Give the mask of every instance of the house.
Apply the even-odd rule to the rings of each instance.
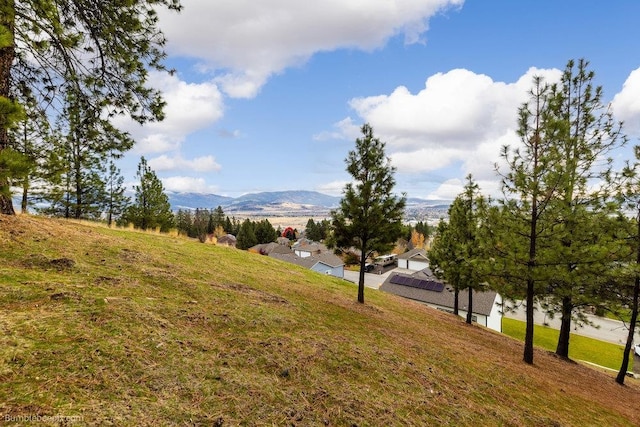
[[[293,254],[293,251],[288,246],[279,244],[280,243],[272,242],[271,243],[259,244],[252,247],[247,250],[250,252],[259,253],[263,255],[269,255],[272,253],[289,254]]]
[[[323,244],[318,243],[310,241],[299,241],[292,248],[295,254],[303,258],[320,254],[325,253],[328,251],[327,247]]]
[[[426,250],[421,248],[415,248],[397,256],[398,263],[398,267],[415,271],[419,271],[429,267],[429,263]]]
[[[219,245],[225,245],[231,247],[235,247],[236,245],[236,237],[231,234],[227,234],[217,238],[216,244]]]
[[[298,265],[321,273],[330,275],[341,278],[344,278],[344,264],[340,258],[328,252],[302,257],[293,253],[287,254],[272,252],[268,256]]]
[[[451,287],[434,276],[430,270],[427,268],[410,274],[395,273],[390,274],[380,287],[380,290],[421,302],[436,309],[452,313],[454,305],[454,293]],[[473,308],[472,315],[473,321],[491,329],[501,332],[502,314],[502,297],[494,291],[479,292],[473,290]],[[466,318],[468,306],[468,290],[459,291],[459,315]]]

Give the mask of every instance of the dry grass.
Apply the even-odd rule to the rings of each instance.
[[[0,417],[37,416],[79,416],[83,425],[501,425],[640,425],[640,384],[630,378],[626,387],[617,386],[610,375],[536,351],[534,367],[522,363],[522,343],[483,328],[464,324],[461,319],[376,291],[367,291],[365,305],[356,303],[353,285],[262,256],[175,237],[116,230],[33,217],[0,217]]]

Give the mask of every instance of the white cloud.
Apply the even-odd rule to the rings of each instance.
[[[352,118],[348,117],[334,124],[335,131],[324,131],[317,134],[313,136],[313,139],[317,141],[322,141],[334,139],[341,139],[354,140],[360,136],[360,126],[355,124]]]
[[[182,176],[175,176],[171,177],[163,178],[161,180],[165,189],[168,191],[177,192],[188,192],[206,194],[210,194],[217,193],[219,189],[217,187],[208,185],[204,178],[198,178]]]
[[[400,174],[419,174],[461,164],[461,177],[471,173],[477,181],[487,182],[487,187],[497,188],[492,182],[496,181],[494,166],[502,161],[499,156],[502,145],[518,146],[519,142],[516,131],[518,109],[528,98],[534,76],[543,76],[548,83],[558,81],[561,71],[554,69],[548,70],[531,68],[514,83],[495,82],[488,76],[461,69],[435,74],[427,79],[423,90],[413,95],[406,87],[398,87],[391,94],[352,99],[350,105],[362,120],[372,125],[375,135],[387,143],[387,152]],[[453,187],[451,182],[445,182],[438,191],[430,196],[446,198],[463,187]],[[334,125],[340,130],[344,121]],[[353,125],[353,121],[349,118],[348,123]]]
[[[622,90],[614,98],[612,102],[612,106],[616,116],[620,120],[624,121],[625,130],[628,134],[636,137],[640,137],[640,68],[631,72],[624,84]]]
[[[189,170],[197,172],[203,172],[218,171],[222,167],[218,164],[213,156],[208,156],[198,157],[190,160],[184,159],[179,156],[170,157],[166,155],[162,155],[158,157],[153,158],[148,161],[149,166],[154,170],[158,171],[177,170]]]
[[[148,123],[142,126],[126,118],[120,118],[116,119],[116,125],[130,132],[136,141],[135,151],[141,154],[165,152],[178,149],[189,134],[213,124],[223,116],[223,98],[217,86],[212,83],[188,83],[179,79],[177,75],[171,75],[164,73],[151,73],[150,78],[150,85],[162,91],[165,102],[165,119],[160,122]]]
[[[448,180],[441,184],[434,192],[430,193],[427,197],[429,199],[452,200],[454,199],[463,191],[465,183],[463,180],[457,178]]]
[[[341,196],[345,186],[349,181],[333,181],[328,183],[320,185],[316,187],[316,191],[326,194],[336,196]]]
[[[226,93],[234,97],[254,97],[269,77],[291,66],[302,64],[315,53],[345,48],[371,50],[382,46],[389,38],[403,33],[406,43],[424,42],[423,35],[428,27],[428,20],[436,14],[451,7],[461,7],[463,0],[327,0],[320,2],[304,2],[297,0],[270,0],[254,1],[246,0],[208,1],[184,0],[184,10],[178,14],[161,10],[161,25],[169,41],[168,49],[173,54],[197,58],[202,61],[201,68],[217,72],[217,81]]]

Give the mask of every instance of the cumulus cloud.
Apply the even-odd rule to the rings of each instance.
[[[336,196],[341,196],[343,190],[345,186],[349,181],[333,181],[328,183],[320,185],[316,187],[316,191],[326,194]]]
[[[559,81],[561,70],[531,68],[514,83],[496,82],[487,76],[463,69],[455,69],[445,73],[438,73],[427,78],[424,89],[414,94],[402,85],[389,94],[352,99],[349,104],[363,122],[371,123],[376,135],[387,143],[387,151],[400,174],[419,174],[461,164],[461,177],[470,173],[479,180],[495,181],[494,165],[502,160],[498,156],[503,145],[517,146],[519,142],[516,132],[517,110],[522,103],[527,101],[534,76],[541,76],[549,83]],[[452,189],[450,182],[443,184],[443,193],[447,193]],[[339,122],[335,127],[339,130],[341,126]]]
[[[218,192],[218,188],[207,184],[205,178],[199,178],[183,176],[174,176],[172,177],[162,178],[161,180],[165,189],[168,191],[177,192],[187,192],[205,194],[212,194]]]
[[[135,151],[142,154],[164,152],[178,149],[189,134],[213,124],[223,116],[223,101],[222,96],[216,84],[210,83],[188,83],[179,79],[178,75],[171,75],[164,73],[151,73],[150,78],[150,85],[162,91],[165,102],[165,119],[160,122],[148,123],[142,126],[123,117],[116,120],[116,124],[121,128],[129,131],[136,141]]]
[[[349,117],[338,122],[333,125],[334,130],[330,131],[324,131],[317,134],[313,136],[313,139],[317,141],[323,141],[333,139],[341,139],[354,140],[360,136],[360,126],[354,123],[353,119]]]
[[[182,12],[178,14],[161,10],[161,25],[169,41],[168,49],[172,54],[196,58],[202,61],[200,69],[213,71],[217,76],[217,81],[228,95],[235,97],[254,97],[269,77],[289,67],[303,63],[315,53],[345,48],[371,50],[382,46],[391,37],[402,34],[407,44],[422,42],[430,18],[441,11],[461,6],[464,0],[370,0],[366,2],[359,0],[326,0],[322,2],[302,2],[298,0],[270,0],[266,1],[231,0],[214,2],[200,1],[186,1]]]
[[[636,137],[640,137],[640,68],[631,72],[624,84],[622,90],[614,98],[612,102],[612,106],[615,114],[618,119],[624,121],[625,125],[625,131],[629,134]]]
[[[221,169],[221,167],[212,155],[199,157],[189,160],[183,158],[179,156],[170,157],[166,155],[162,155],[148,161],[149,166],[154,170],[158,171],[181,170],[188,170],[198,172],[206,172],[217,171]]]

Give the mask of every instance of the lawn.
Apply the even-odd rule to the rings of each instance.
[[[589,362],[615,370],[619,370],[621,365],[624,350],[623,346],[598,340],[592,338],[571,334],[569,352],[569,356],[572,360]],[[545,326],[539,325],[535,325],[534,330],[534,345],[551,351],[555,351],[559,334],[558,330]],[[508,318],[503,318],[502,325],[502,329],[503,333],[517,339],[524,341],[526,322]],[[633,359],[632,357],[629,369],[631,371]]]

